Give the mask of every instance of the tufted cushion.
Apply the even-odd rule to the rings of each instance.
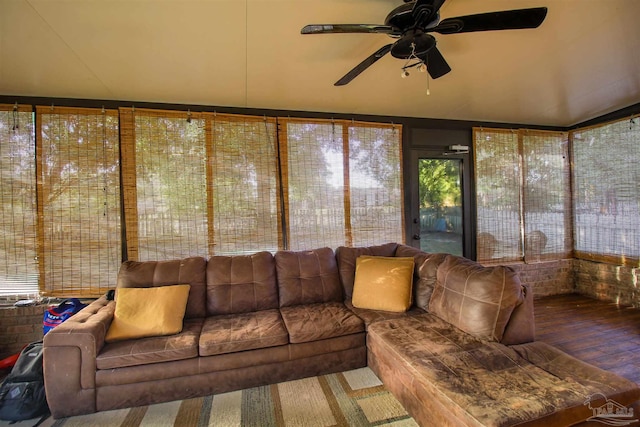
[[[353,334],[361,332],[365,330],[363,321],[354,314],[341,302],[330,302],[324,303],[293,306],[281,308],[282,317],[288,330],[291,343],[298,343],[309,342]]]
[[[205,300],[205,283],[206,261],[203,257],[191,257],[178,260],[156,261],[126,261],[122,264],[118,274],[117,287],[130,288],[144,288],[180,284],[190,284],[190,290],[185,315],[185,319],[206,317]]]
[[[105,345],[96,358],[96,368],[101,369],[110,369],[121,368],[129,366],[152,365],[162,362],[166,362],[194,358],[198,356],[198,342],[202,325],[202,319],[192,319],[184,321],[182,332],[174,335],[151,337],[113,342]]]
[[[205,319],[199,343],[199,356],[208,356],[269,347],[288,344],[288,333],[284,326],[280,313],[277,309],[246,313],[214,316]]]
[[[504,266],[486,267],[465,258],[448,255],[439,267],[437,273],[437,281],[429,305],[429,311],[464,331],[481,339],[496,341],[501,341],[506,326],[515,307],[525,301],[519,278],[513,269]]]
[[[448,254],[442,253],[427,253],[413,247],[405,245],[399,245],[394,256],[401,257],[413,256],[415,261],[414,284],[414,305],[423,310],[428,310],[429,303],[436,281],[438,267],[444,260]]]
[[[378,310],[365,309],[361,309],[353,306],[351,302],[345,302],[345,306],[365,322],[365,329],[367,329],[370,325],[374,323],[391,319],[395,319],[425,314],[425,311],[414,306],[405,312],[394,312]]]
[[[260,252],[250,255],[218,256],[211,257],[207,265],[206,273],[207,287],[207,312],[208,316],[225,314],[242,313],[278,308],[278,294],[276,280],[275,262],[272,254],[268,252]]]
[[[356,261],[358,257],[363,255],[374,256],[381,256],[390,257],[394,256],[398,245],[397,243],[387,243],[387,244],[365,247],[349,247],[341,246],[336,251],[336,257],[339,270],[340,278],[344,291],[346,300],[351,300],[353,294],[353,290],[355,275]]]
[[[280,307],[306,304],[342,301],[342,291],[335,256],[333,250],[329,248],[320,248],[315,250],[295,252],[289,251],[279,251],[275,255]]]
[[[414,266],[414,257],[390,257],[360,256],[356,263],[356,271],[352,301],[354,307],[395,312],[406,312],[412,304],[412,290]]]

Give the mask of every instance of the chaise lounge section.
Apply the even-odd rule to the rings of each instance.
[[[182,331],[178,334],[105,342],[118,303],[102,297],[45,336],[44,364],[47,396],[54,418],[206,395],[294,379],[369,366],[420,425],[491,426],[522,425],[567,425],[586,420],[592,414],[586,401],[598,395],[625,406],[640,399],[640,388],[635,383],[577,360],[548,345],[534,340],[533,294],[512,269],[503,266],[485,267],[464,258],[445,254],[430,254],[402,244],[389,244],[358,248],[323,248],[310,251],[254,254],[153,262],[125,262],[119,274],[117,288],[152,288],[182,284],[190,284]],[[364,279],[362,260],[368,257],[387,262],[412,260],[413,273],[408,280],[409,304],[404,308],[385,311],[367,307],[367,301],[389,282],[396,281],[399,268],[390,268],[388,276]]]
[[[451,255],[427,257],[416,274],[422,279],[423,293],[430,296],[416,302],[425,314],[376,322],[367,328],[368,364],[420,425],[461,426],[569,426],[586,420],[594,414],[590,405],[604,405],[608,400],[624,406],[631,405],[640,399],[640,391],[637,384],[576,359],[545,343],[534,341],[533,295],[528,286],[522,284],[513,270],[505,266],[484,267],[472,261]],[[412,252],[402,246],[397,252]]]

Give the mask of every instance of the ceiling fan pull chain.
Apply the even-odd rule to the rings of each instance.
[[[411,52],[404,65],[402,68],[401,78],[405,78],[409,76],[409,72],[406,69],[411,67],[410,62],[413,58],[417,58],[415,55],[415,45],[412,41],[411,45]]]

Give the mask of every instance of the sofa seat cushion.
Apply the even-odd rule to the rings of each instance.
[[[198,356],[198,341],[202,327],[203,319],[185,319],[182,331],[174,335],[125,340],[106,344],[96,358],[96,369],[108,369],[149,364],[194,358]]]
[[[365,322],[365,330],[372,324],[376,322],[392,319],[403,318],[409,316],[414,316],[426,313],[423,309],[416,307],[411,308],[405,312],[394,312],[379,310],[364,309],[355,307],[353,305],[349,300],[345,304],[349,310],[350,310]]]
[[[204,356],[209,356],[288,344],[288,333],[284,326],[279,310],[274,309],[253,312],[214,316],[209,317],[205,320],[199,342],[199,355]]]
[[[419,408],[423,403],[429,406],[428,417],[437,424],[446,424],[454,420],[460,425],[504,426],[509,425],[568,425],[583,421],[592,414],[585,402],[590,396],[600,393],[622,404],[627,404],[640,396],[637,385],[616,375],[579,361],[548,345],[538,342],[509,347],[499,343],[480,340],[456,328],[431,314],[375,323],[369,327],[368,346],[379,376],[392,392],[402,394],[401,402],[408,408]],[[412,414],[420,424],[420,415]]]
[[[364,325],[363,321],[350,311],[346,307],[343,303],[331,302],[323,303],[283,307],[280,310],[287,329],[289,333],[289,339],[291,343],[300,343],[342,336],[357,333],[364,331]]]
[[[610,399],[625,406],[640,399],[640,386],[633,382],[614,373],[594,366],[580,360],[542,341],[538,341],[509,347],[522,358],[555,377],[568,381],[575,381],[589,390],[589,395],[593,400],[593,407],[597,404],[598,393],[604,394]]]

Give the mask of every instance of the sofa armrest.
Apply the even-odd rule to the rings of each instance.
[[[96,412],[95,392],[96,357],[104,345],[104,338],[113,318],[116,303],[108,300],[103,296],[49,332],[44,338],[44,378],[47,398],[53,417],[57,418],[85,413]],[[68,405],[72,400],[75,405]]]

